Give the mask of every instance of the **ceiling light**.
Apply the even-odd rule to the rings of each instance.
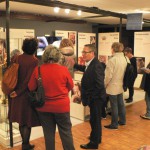
[[[144,10],[137,9],[134,11],[138,13],[149,14],[150,12],[150,10]]]
[[[70,10],[71,9],[65,9],[65,13],[68,14],[69,14]]]
[[[60,8],[58,7],[54,7],[54,12],[57,13],[59,12]]]
[[[80,10],[78,10],[77,15],[79,15],[80,16],[82,11]]]

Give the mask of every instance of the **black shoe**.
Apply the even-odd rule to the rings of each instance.
[[[88,142],[90,143],[80,145],[80,148],[85,149],[98,149],[98,144],[94,144],[93,142]]]
[[[121,123],[119,120],[118,123],[120,126],[127,125],[125,123]]]
[[[33,150],[34,149],[35,145],[27,144],[22,144],[22,150]]]
[[[111,125],[105,125],[104,127],[108,129],[117,130],[118,130],[118,127],[115,127]]]
[[[129,103],[133,102],[133,99],[130,99],[126,100],[126,103]]]
[[[86,138],[90,140],[90,136],[89,136]],[[99,145],[101,142],[101,138],[99,141]]]

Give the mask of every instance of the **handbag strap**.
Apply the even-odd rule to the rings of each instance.
[[[38,79],[41,78],[40,65],[38,65]]]
[[[38,80],[37,80],[38,82],[38,86],[42,86],[42,80],[40,68],[40,65],[38,65]]]

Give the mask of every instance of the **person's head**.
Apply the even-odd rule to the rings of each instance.
[[[20,55],[21,54],[20,50],[16,49],[12,50],[12,51],[10,55],[11,58],[17,55]]]
[[[95,45],[91,44],[88,44],[84,45],[84,47],[82,53],[83,59],[87,62],[94,58],[96,54],[96,49]]]
[[[45,63],[57,63],[61,60],[62,56],[62,55],[59,49],[51,45],[48,45],[45,49],[45,50],[42,56],[42,61]]]
[[[133,53],[131,48],[130,47],[126,47],[124,50],[124,54],[129,58],[130,58],[134,55],[131,53]]]
[[[36,51],[38,47],[38,40],[35,38],[26,38],[23,42],[22,48],[23,52],[29,55],[33,55]]]
[[[118,42],[114,42],[111,47],[112,50],[112,54],[120,52],[123,52],[124,47],[122,43]]]
[[[72,41],[69,39],[64,38],[63,40],[62,38],[62,40],[59,47],[61,49],[65,47],[70,47],[74,48]]]

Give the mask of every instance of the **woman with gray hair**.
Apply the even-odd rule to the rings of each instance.
[[[60,65],[59,62],[62,56],[59,49],[50,45],[48,46],[47,46],[42,57],[43,63],[40,68],[42,80],[42,82],[45,92],[45,104],[41,108],[37,108],[44,134],[46,147],[46,150],[55,150],[55,138],[56,124],[58,127],[59,133],[61,138],[64,150],[74,150],[73,140],[72,136],[71,127],[72,127],[70,119],[70,101],[68,96],[68,92],[73,88],[73,82],[70,74],[68,70],[65,66]],[[30,91],[32,91],[36,89],[38,85],[37,86],[38,72],[38,67],[36,67],[30,79],[28,86]]]

